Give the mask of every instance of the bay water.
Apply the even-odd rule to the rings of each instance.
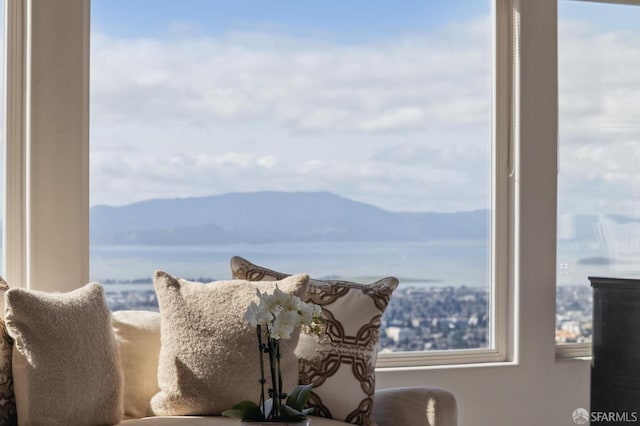
[[[285,273],[306,273],[315,278],[343,279],[366,283],[387,276],[397,276],[401,286],[411,285],[488,287],[490,280],[490,250],[487,242],[483,240],[468,241],[392,242],[329,242],[295,243],[243,244],[196,246],[168,246],[92,245],[90,255],[92,280],[105,283],[113,290],[142,289],[145,285],[149,288],[155,270],[163,270],[177,276],[197,280],[219,280],[231,278],[230,260],[232,256],[239,255],[256,264]],[[629,265],[617,263],[606,264],[582,262],[585,257],[602,255],[599,250],[573,249],[566,248],[561,245],[558,249],[557,282],[559,286],[589,285],[588,276],[640,276],[640,269],[631,270]],[[131,284],[136,279],[147,283]]]
[[[108,246],[92,245],[90,255],[92,280],[106,283],[112,289],[146,285],[120,282],[137,280],[142,281],[151,279],[155,270],[163,270],[177,276],[192,279],[231,279],[230,258],[239,255],[256,264],[285,273],[306,273],[315,278],[343,279],[368,282],[387,276],[397,276],[402,285],[467,286],[487,287],[489,280],[489,249],[486,241],[468,241],[404,242],[334,242],[243,244],[199,246]]]

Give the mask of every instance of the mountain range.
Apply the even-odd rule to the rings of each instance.
[[[146,200],[122,206],[97,205],[91,208],[91,243],[110,245],[202,245],[219,244],[330,241],[410,241],[487,239],[489,230],[489,211],[484,210],[448,213],[422,212],[393,212],[371,205],[345,198],[329,192],[286,192],[265,191],[248,193],[232,193],[200,197]]]

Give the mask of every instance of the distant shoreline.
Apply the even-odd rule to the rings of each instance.
[[[483,288],[486,286],[479,284],[460,283],[453,285],[440,279],[399,278],[398,278],[400,287],[409,287],[413,286],[420,287],[428,286],[435,287],[476,288]],[[112,290],[108,287],[125,286],[131,286],[133,291],[137,287],[148,287],[143,290],[153,290],[153,283],[152,278],[140,278],[136,279],[118,279],[92,280],[103,285],[108,290]],[[334,281],[346,281],[358,283],[369,284],[375,282],[385,277],[342,277],[333,276],[318,278],[319,280]],[[213,282],[219,280],[212,278],[184,278],[189,281],[205,283]],[[221,280],[229,280],[229,278],[225,278]]]

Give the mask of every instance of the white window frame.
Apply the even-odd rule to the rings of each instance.
[[[5,171],[6,193],[4,231],[4,274],[10,285],[41,290],[67,291],[79,287],[88,281],[89,259],[88,223],[89,177],[88,171],[89,41],[89,0],[6,0],[5,27],[6,59],[6,105],[7,117],[5,131],[6,166]]]
[[[502,362],[514,360],[513,332],[514,316],[514,248],[515,167],[514,160],[515,138],[517,131],[514,106],[516,101],[517,73],[514,58],[517,51],[516,26],[516,2],[512,0],[493,0],[493,18],[492,135],[492,166],[491,253],[491,268],[489,313],[491,326],[489,332],[489,340],[492,344],[492,348],[456,350],[382,353],[378,356],[377,368],[384,368]]]
[[[26,251],[24,247],[26,231],[24,218],[25,210],[24,194],[25,182],[24,172],[25,154],[24,143],[25,121],[25,52],[26,48],[25,35],[25,6],[23,1],[4,0],[5,56],[4,61],[5,67],[4,80],[5,96],[5,129],[4,140],[5,162],[4,166],[5,174],[5,203],[3,215],[3,257],[4,277],[15,285],[24,286],[25,256]]]
[[[5,215],[5,275],[11,285],[42,290],[68,291],[79,287],[89,280],[89,22],[89,0],[7,0],[7,121],[6,132],[7,166],[6,170],[7,196]],[[518,231],[519,121],[519,82],[516,21],[520,0],[494,0],[494,54],[492,118],[494,152],[492,185],[494,191],[492,211],[492,280],[490,309],[492,349],[484,349],[380,354],[378,364],[379,369],[389,368],[517,361],[518,314],[517,309]]]

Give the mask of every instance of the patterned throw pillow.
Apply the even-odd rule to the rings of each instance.
[[[11,426],[16,425],[17,421],[15,399],[13,386],[12,359],[13,340],[8,334],[4,320],[4,293],[10,288],[4,279],[0,276],[0,298],[2,302],[0,306],[1,311],[0,316],[0,425]]]
[[[371,416],[375,386],[375,368],[379,338],[380,320],[398,283],[397,278],[389,277],[368,285],[336,280],[327,281],[310,279],[307,300],[320,305],[327,321],[324,333],[318,337],[311,334],[301,333],[296,353],[300,358],[300,383],[314,385],[309,405],[315,408],[314,415],[340,420],[354,424],[369,426],[374,424]],[[236,256],[231,259],[231,267],[234,278],[255,281],[269,281],[281,279],[289,275],[255,265],[240,257]]]

